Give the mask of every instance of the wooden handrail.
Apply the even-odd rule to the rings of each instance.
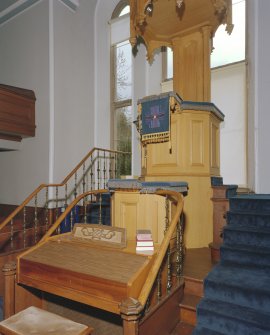
[[[99,151],[112,153],[123,154],[131,154],[128,152],[116,151],[108,149],[105,149],[94,147],[77,165],[65,178],[61,183],[57,183],[43,184],[39,185],[18,207],[0,224],[0,231],[22,210],[41,190],[47,187],[59,187],[64,186],[79,169],[83,164],[95,151]]]
[[[164,190],[159,190],[154,194],[161,195],[167,195],[173,197],[177,202],[176,212],[175,213],[171,223],[162,241],[160,248],[158,249],[156,257],[150,270],[146,280],[139,295],[138,300],[143,307],[144,307],[150,294],[152,288],[157,276],[162,263],[167,251],[173,234],[175,230],[180,216],[183,210],[183,206],[184,202],[183,199],[183,195],[179,193],[174,191]]]

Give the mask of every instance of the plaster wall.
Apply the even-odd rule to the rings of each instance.
[[[245,61],[238,63],[211,70],[211,93],[212,101],[225,115],[224,121],[220,125],[220,174],[223,178],[224,184],[237,184],[238,186],[247,187],[247,151],[246,144],[247,140],[246,131],[247,122],[246,103],[246,64]]]
[[[54,6],[53,11],[54,44],[53,42],[54,55],[54,150],[53,181],[60,182],[79,162],[94,146],[95,122],[94,103],[95,99],[94,94],[94,59],[94,20],[96,1],[82,0],[75,13],[58,1],[53,1]]]
[[[41,182],[48,182],[49,142],[50,133],[49,128],[49,68],[48,47],[49,43],[48,14],[48,1],[41,1],[24,12],[20,14],[0,27],[0,77],[2,83],[34,90],[36,95],[36,137],[23,140],[19,146],[17,151],[1,152],[0,157],[0,203],[13,204],[20,204]]]
[[[269,30],[270,24],[268,14],[270,10],[270,2],[267,0],[261,0],[259,1],[247,0],[248,24],[248,44],[249,94],[249,117],[248,121],[249,127],[249,147],[249,174],[250,186],[254,189],[256,193],[270,193],[270,180],[269,176],[270,166],[269,143],[269,126],[270,122],[269,103],[270,71],[269,63],[270,55]]]

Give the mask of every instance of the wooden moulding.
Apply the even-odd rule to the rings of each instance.
[[[20,141],[26,137],[35,137],[35,102],[36,98],[33,91],[1,84],[0,85],[0,138],[7,140]]]

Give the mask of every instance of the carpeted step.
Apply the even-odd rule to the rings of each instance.
[[[266,228],[270,228],[270,213],[268,212],[253,213],[251,212],[234,212],[228,211],[226,215],[227,223],[228,225],[233,226],[251,227]]]
[[[230,245],[234,246],[241,245],[263,247],[269,248],[270,244],[270,228],[258,228],[250,227],[232,226],[226,225],[223,230],[223,240],[225,245]]]
[[[230,211],[255,213],[268,212],[270,213],[270,195],[268,194],[254,194],[250,195],[238,195],[229,199],[230,207]]]
[[[197,310],[198,325],[217,332],[228,335],[269,335],[270,331],[270,314],[264,313],[259,313],[254,309],[247,307],[243,307],[228,303],[225,303],[221,301],[207,299],[203,299],[199,304]],[[209,332],[204,334],[210,334]]]
[[[269,284],[270,272],[268,268],[259,268],[245,267],[237,265],[231,266],[218,264],[207,276],[204,283],[204,289],[205,297],[213,300],[217,300],[229,303],[236,304],[240,306],[253,308],[264,313],[270,313],[270,288]]]
[[[202,327],[199,325],[193,330],[192,335],[226,335],[226,334],[214,331],[210,329],[205,327]]]
[[[262,267],[270,267],[270,247],[266,248],[259,247],[255,246],[245,246],[240,245],[236,246],[232,246],[223,244],[220,249],[221,259],[221,264],[226,264],[230,263],[237,264],[245,266]]]

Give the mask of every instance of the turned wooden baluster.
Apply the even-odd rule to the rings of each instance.
[[[117,165],[118,157],[117,153],[115,153],[114,168],[114,175],[116,179],[118,176],[118,166]]]
[[[77,195],[77,172],[76,170],[74,177],[74,199],[76,199]]]
[[[55,222],[57,219],[59,214],[58,211],[58,186],[56,186],[56,191],[55,206]],[[60,234],[60,224],[59,227],[57,229],[57,233]]]
[[[100,187],[100,181],[101,183],[100,176],[100,170],[101,172],[100,167],[100,155],[98,150],[97,169],[97,178],[98,188],[97,188],[99,191]]]
[[[112,165],[113,157],[110,152],[109,161],[109,178],[112,179],[113,177],[113,172]]]
[[[48,200],[49,202],[48,195],[48,187],[46,187],[45,196],[45,229],[47,233],[49,226],[49,215]]]
[[[103,167],[103,187],[105,190],[106,186],[107,175],[106,162],[106,154],[104,150],[104,155],[103,160],[104,158]]]
[[[90,174],[90,190],[93,191],[95,185],[93,184],[95,184],[94,177],[94,172],[92,171],[94,171],[93,167],[94,163],[93,160],[93,156],[91,156]],[[93,199],[93,194],[91,194],[91,198],[90,200],[92,203]]]
[[[35,196],[35,201],[34,199],[35,204],[34,211],[34,242],[36,245],[37,241],[37,237],[38,225],[37,208],[38,201],[37,197],[37,193]]]
[[[183,214],[182,214],[177,225],[176,242],[177,253],[176,256],[176,273],[178,281],[179,283],[181,276],[182,278],[183,270],[184,253],[183,236],[183,226],[184,218]]]
[[[162,297],[162,287],[161,272],[161,268],[160,268],[158,273],[157,280],[157,301],[160,302]]]
[[[13,219],[11,219],[10,224],[10,247],[12,251],[14,247],[14,230]]]
[[[86,224],[87,221],[87,214],[86,216],[87,210],[87,203],[88,197],[84,197],[83,200],[84,217],[84,219],[83,219]],[[85,177],[86,179],[85,163],[83,163],[83,179],[82,183],[83,189],[83,193],[87,192],[86,191],[86,182]]]
[[[23,209],[23,248],[26,248],[26,205]]]

